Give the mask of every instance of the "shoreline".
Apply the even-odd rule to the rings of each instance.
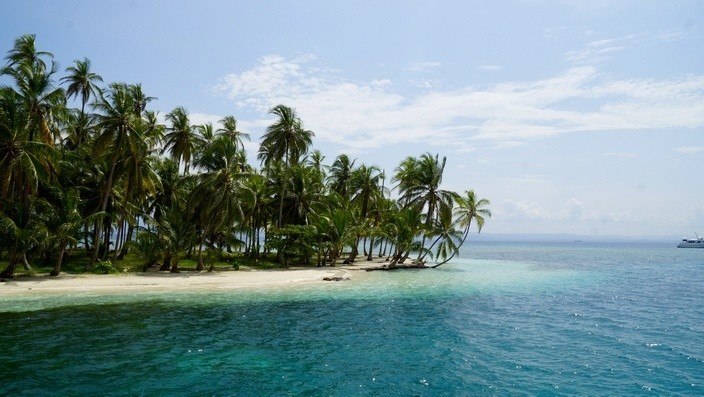
[[[46,275],[8,279],[0,284],[0,298],[23,297],[72,293],[121,293],[132,292],[139,293],[165,291],[193,291],[250,289],[271,289],[284,288],[295,285],[304,285],[330,283],[335,283],[340,281],[324,281],[325,277],[339,277],[353,280],[352,273],[368,266],[386,263],[382,260],[376,259],[371,261],[361,260],[351,265],[341,265],[333,267],[293,267],[288,269],[221,271],[208,272],[184,271],[180,273],[157,272],[96,275],[78,274],[63,274],[54,277]]]

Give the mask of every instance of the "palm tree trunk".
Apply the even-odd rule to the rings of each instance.
[[[62,264],[65,251],[65,242],[61,241],[61,247],[57,256],[56,262],[54,267],[50,273],[50,276],[58,276],[60,272]]]
[[[170,253],[166,253],[164,257],[164,261],[162,265],[159,270],[160,271],[166,271],[170,270],[171,264],[172,255]]]
[[[373,259],[373,250],[374,238],[372,235],[370,238],[369,251],[367,256],[367,260],[370,261],[374,260]]]
[[[424,251],[423,249],[425,244],[426,239],[426,235],[424,232],[423,234],[421,243],[418,257],[416,261],[419,262],[421,261],[421,257]]]
[[[112,188],[113,180],[117,162],[117,157],[116,154],[113,158],[108,178],[106,185],[106,190],[103,197],[101,204],[101,212],[105,212],[107,208],[108,202]],[[89,268],[92,268],[97,260],[100,246],[98,239],[93,242],[94,246],[93,254],[89,263]],[[96,233],[96,237],[100,237],[102,230],[102,222],[98,222],[98,225]]]
[[[27,258],[26,253],[23,253],[22,257],[22,261],[24,269],[29,272],[30,272],[33,270],[29,263],[28,262]]]
[[[135,228],[135,226],[130,223],[128,227],[127,234],[124,242],[128,242],[132,240],[133,233]],[[117,259],[123,259],[126,254],[129,253],[129,245],[123,243],[123,245],[120,251],[119,255]]]
[[[90,254],[90,248],[88,242],[88,225],[86,224],[85,223],[83,227],[84,231],[84,248],[86,252],[86,256]]]
[[[117,224],[116,237],[115,245],[114,247],[114,251],[116,259],[117,259],[118,250],[121,249],[122,243],[123,234],[124,222],[121,217]]]
[[[103,246],[103,254],[102,256],[103,260],[107,260],[109,253],[110,246],[111,240],[111,232],[112,220],[109,216],[105,222],[104,232],[103,239],[104,237]]]
[[[451,256],[446,259],[442,262],[435,265],[431,266],[431,268],[436,268],[448,262],[459,252],[459,248],[463,245],[468,235],[469,229],[469,223],[468,225],[463,236],[463,238],[457,250],[453,252]],[[471,225],[471,220],[470,223]]]
[[[197,265],[196,269],[197,271],[201,271],[205,269],[202,257],[202,251],[206,233],[205,229],[199,242],[198,252],[197,261]]]
[[[84,117],[85,111],[84,113],[86,103],[87,101],[87,97],[83,97],[82,100],[81,112],[80,114],[79,125],[78,138],[77,147],[80,147],[82,144],[84,139],[83,134],[82,124]]]
[[[8,266],[0,273],[0,278],[9,278],[13,277],[16,267],[18,260],[17,256],[11,254]]]
[[[438,243],[441,238],[441,236],[438,236],[433,242],[426,252],[425,251],[420,259],[420,261],[424,260],[428,252],[431,252],[432,248]]]
[[[353,263],[356,258],[358,254],[358,247],[361,237],[360,235],[357,235],[355,242],[355,243],[352,247],[352,249],[348,258],[345,262],[346,263]]]

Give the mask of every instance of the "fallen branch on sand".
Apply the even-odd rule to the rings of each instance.
[[[402,269],[428,269],[433,268],[427,266],[423,263],[418,263],[420,264],[402,265],[397,265],[392,267],[384,265],[385,266],[379,267],[366,268],[363,270],[370,271],[390,271]]]

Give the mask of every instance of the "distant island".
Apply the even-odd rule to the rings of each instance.
[[[326,164],[326,157],[312,146],[314,131],[307,130],[294,108],[280,104],[270,109],[272,121],[262,137],[257,155],[259,167],[248,165],[244,143],[250,137],[239,129],[235,116],[226,116],[217,124],[192,125],[187,109],[178,106],[162,118],[150,106],[156,98],[144,93],[140,84],[104,83],[87,59],[78,60],[61,75],[51,53],[36,48],[34,34],[17,37],[1,71],[0,106],[0,260],[4,264],[0,278],[11,278],[21,266],[26,274],[49,272],[53,277],[63,271],[95,273],[158,270],[176,273],[185,268],[196,270],[248,267],[324,266],[380,258],[392,269],[409,262],[413,266],[439,266],[455,257],[473,226],[479,232],[490,214],[489,201],[468,190],[461,194],[441,188],[447,158],[429,153],[405,158],[391,174],[342,154]]]

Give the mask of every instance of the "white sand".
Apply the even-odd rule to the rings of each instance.
[[[323,277],[342,277],[352,279],[359,269],[373,265],[379,265],[381,261],[375,259],[374,263],[359,260],[352,266],[344,266],[313,268],[294,268],[286,270],[254,270],[203,272],[184,272],[176,274],[162,272],[156,273],[129,273],[117,275],[74,275],[62,274],[56,277],[45,275],[30,277],[20,277],[0,283],[0,297],[25,296],[44,294],[58,294],[76,292],[96,292],[100,293],[203,290],[281,288],[294,285],[317,283],[326,283],[335,281],[324,281]]]

